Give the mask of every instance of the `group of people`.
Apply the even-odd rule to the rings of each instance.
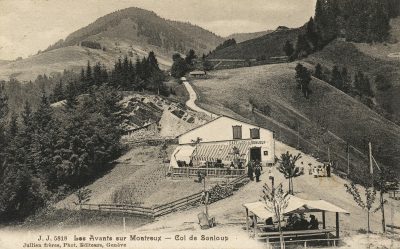
[[[310,176],[311,174],[315,177],[313,178],[322,177],[331,177],[331,164],[329,163],[326,164],[317,166],[310,167],[309,172]]]
[[[285,216],[283,221],[281,221],[281,226],[283,230],[299,231],[300,230],[315,230],[319,228],[319,223],[315,216],[314,215],[310,215],[309,217],[309,221],[306,219],[304,214],[299,214],[295,213],[288,216]],[[270,218],[266,220],[266,226],[267,224],[266,231],[268,231],[272,229],[268,226],[277,226],[275,225],[272,218]]]
[[[248,176],[252,182],[253,180],[254,182],[254,176],[255,174],[256,182],[260,182],[260,177],[262,169],[263,170],[261,162],[257,160],[253,160],[249,161],[249,162],[247,166],[248,168]]]

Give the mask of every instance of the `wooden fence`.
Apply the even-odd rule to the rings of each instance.
[[[389,198],[395,199],[396,200],[400,200],[400,190],[391,190],[393,191],[389,191]]]
[[[128,204],[82,204],[81,207],[84,210],[93,210],[109,212],[114,212],[132,214],[147,216],[152,217],[154,216],[154,212],[152,208],[145,207],[132,205]]]
[[[171,175],[174,176],[184,176],[188,177],[193,176],[197,176],[199,171],[204,172],[205,172],[207,176],[212,177],[236,177],[241,176],[245,174],[245,169],[238,169],[218,168],[201,168],[185,167],[182,167],[178,168],[172,168],[171,171]]]
[[[93,210],[109,212],[114,212],[140,215],[154,218],[157,217],[168,214],[175,211],[199,204],[202,197],[202,191],[197,193],[196,193],[174,201],[157,206],[152,208],[132,205],[126,204],[81,204],[81,209],[86,210]],[[227,184],[229,186],[235,187],[236,185],[241,183],[246,178],[245,174],[236,178]]]

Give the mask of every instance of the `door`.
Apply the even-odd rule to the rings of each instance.
[[[261,147],[252,147],[254,148],[250,148],[250,160],[254,160],[255,161],[257,160],[261,162]]]

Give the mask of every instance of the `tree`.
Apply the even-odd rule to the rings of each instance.
[[[87,88],[91,87],[93,85],[93,81],[92,68],[90,64],[90,61],[88,61],[87,63],[86,76],[85,74],[86,86]]]
[[[366,76],[360,71],[358,71],[355,77],[354,85],[357,90],[359,91],[360,95],[364,95],[369,97],[373,97],[374,96],[373,92],[371,88],[370,82],[367,76]]]
[[[315,67],[314,77],[319,78],[317,79],[323,80],[323,76],[322,67],[320,63],[318,63]]]
[[[213,69],[213,66],[209,60],[205,59],[202,64],[203,66],[203,70],[205,71],[209,71]]]
[[[263,199],[266,205],[266,209],[270,212],[274,214],[276,219],[278,220],[278,228],[280,235],[280,248],[285,248],[281,222],[283,219],[283,215],[285,211],[286,207],[287,208],[290,197],[289,193],[283,190],[283,188],[282,184],[279,184],[278,187],[274,188],[275,187],[269,187],[268,184],[264,184],[263,189]]]
[[[351,78],[348,73],[348,71],[346,67],[342,67],[341,75],[342,83],[342,90],[346,93],[348,93],[350,91],[351,87]]]
[[[187,73],[188,69],[188,66],[185,60],[178,54],[175,54],[173,58],[175,59],[171,68],[171,75],[176,78],[179,78],[183,76]],[[179,58],[178,56],[179,55]]]
[[[65,93],[65,104],[67,108],[71,109],[75,108],[78,103],[77,96],[78,98],[78,90],[75,82],[69,82],[66,88]]]
[[[311,75],[310,71],[299,63],[296,67],[295,70],[296,70],[296,74],[295,77],[298,84],[298,86],[301,90],[304,96],[304,97],[308,99],[311,92],[311,91],[309,88],[309,84],[311,81]]]
[[[293,178],[297,177],[303,174],[300,170],[300,168],[295,165],[296,161],[301,158],[301,154],[300,153],[296,156],[294,156],[288,152],[281,154],[280,163],[278,167],[279,172],[281,172],[288,181],[289,183],[289,193],[294,194]]]
[[[79,205],[80,210],[82,210],[82,205],[90,200],[92,191],[90,189],[86,188],[80,188],[82,189],[78,189],[75,193],[76,199],[77,197],[77,202],[74,202],[75,205]]]
[[[340,90],[344,89],[343,88],[343,83],[341,74],[337,66],[335,65],[332,70],[331,78],[330,83],[331,85]]]
[[[60,79],[58,83],[55,86],[53,92],[53,102],[57,102],[62,100],[64,99],[64,95],[63,84],[62,80]]]
[[[307,22],[306,31],[306,36],[308,41],[310,41],[313,46],[313,49],[314,51],[318,49],[318,33],[317,33],[313,18],[311,16],[308,23]]]
[[[360,193],[359,188],[354,184],[356,183],[351,182],[350,185],[346,184],[344,184],[345,187],[347,192],[352,195],[354,200],[357,204],[358,206],[364,210],[367,210],[367,231],[369,234],[370,230],[370,216],[371,210],[376,198],[376,191],[374,187],[368,186],[364,187],[360,186],[360,188],[363,188],[365,193],[365,200],[362,199]]]
[[[391,82],[387,79],[386,78],[383,74],[377,74],[375,78],[375,83],[377,90],[381,91],[385,91],[391,88],[392,86]]]
[[[307,36],[303,34],[299,34],[297,38],[296,50],[296,54],[298,58],[306,57],[307,55],[311,53],[312,50],[306,37]]]
[[[284,53],[285,51],[286,56],[290,57],[294,53],[294,49],[292,43],[288,40],[287,40],[284,45],[283,47]]]
[[[185,61],[188,65],[193,66],[194,62],[194,61],[197,57],[197,55],[196,55],[194,50],[192,49],[191,48],[185,58]]]

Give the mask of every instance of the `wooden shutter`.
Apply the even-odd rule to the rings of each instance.
[[[238,126],[233,126],[233,139],[242,139],[242,126],[240,126],[236,125]]]
[[[254,128],[250,129],[250,138],[253,139],[259,139],[260,137],[260,129],[258,128]]]

